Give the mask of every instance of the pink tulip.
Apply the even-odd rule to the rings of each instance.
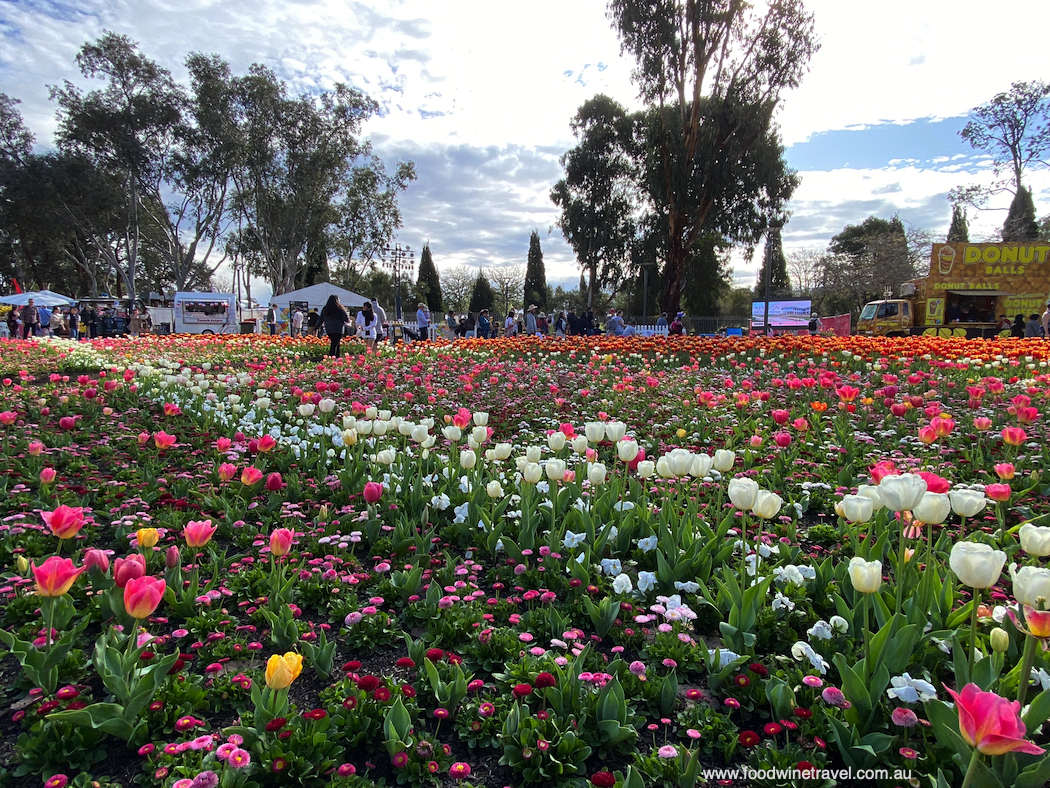
[[[283,482],[281,474],[277,472],[272,472],[266,478],[265,489],[271,492],[277,492],[284,488],[285,484]]]
[[[230,480],[235,477],[237,473],[237,469],[235,465],[228,463],[223,463],[218,466],[217,473],[220,480],[224,482]]]
[[[1024,429],[1017,427],[1005,427],[1002,431],[1002,437],[1004,442],[1009,445],[1016,446],[1023,445],[1027,439],[1027,435]]]
[[[181,557],[179,549],[177,545],[172,545],[166,550],[165,557],[165,565],[167,569],[175,569],[179,567],[181,563]]]
[[[148,442],[151,437],[149,433],[145,432],[141,432],[137,437],[137,441],[139,446],[145,446]]]
[[[1011,495],[1011,486],[1007,483],[992,484],[985,485],[984,491],[986,496],[993,501],[1002,502],[1008,502]]]
[[[72,430],[75,426],[75,418],[70,416],[62,416],[59,421],[59,427],[63,430]]]
[[[923,426],[918,431],[918,437],[921,442],[927,445],[934,443],[937,439],[936,433],[932,427],[928,426]]]
[[[83,563],[85,569],[97,568],[102,574],[106,574],[109,570],[110,564],[109,558],[105,552],[96,548],[90,548],[85,553]]]
[[[781,448],[787,448],[792,443],[792,437],[790,433],[784,432],[779,432],[774,435],[774,441],[777,446]]]
[[[884,477],[892,475],[899,475],[899,472],[892,461],[888,460],[877,462],[870,470],[871,476],[875,485],[879,484]]]
[[[787,423],[790,417],[789,411],[781,409],[775,409],[771,414],[774,421],[777,425],[783,425]]]
[[[211,539],[218,526],[213,526],[211,519],[203,521],[189,521],[182,532],[188,547],[198,548],[205,546]]]
[[[14,424],[17,419],[18,415],[15,411],[4,411],[0,413],[0,424],[7,426]]]
[[[1020,704],[1016,701],[1011,702],[993,692],[984,692],[976,685],[971,683],[963,687],[961,694],[946,688],[955,701],[959,715],[960,732],[967,743],[986,755],[1000,755],[1009,752],[1020,752],[1036,755],[1044,754],[1044,749],[1024,739],[1026,727],[1020,717]]]
[[[155,445],[158,450],[164,450],[169,448],[176,443],[176,436],[160,431],[153,436]]]
[[[276,440],[270,435],[267,434],[262,436],[258,439],[258,451],[262,453],[268,452],[276,447]]]
[[[383,486],[381,483],[373,482],[369,482],[364,485],[363,495],[366,502],[371,505],[377,503],[381,498],[383,491]]]
[[[166,587],[164,579],[143,576],[130,580],[124,588],[124,600],[126,611],[133,619],[144,619],[151,615],[159,605],[163,597]]]
[[[1015,466],[1011,463],[1001,463],[995,465],[994,468],[996,474],[1002,481],[1010,481],[1015,477],[1016,471]]]
[[[980,431],[988,431],[992,426],[992,422],[990,418],[986,417],[975,417],[973,421],[974,428]]]
[[[55,480],[57,473],[54,468],[47,467],[42,469],[40,473],[40,482],[45,485],[51,483]]]
[[[114,563],[114,579],[117,587],[124,588],[130,580],[144,576],[146,567],[145,557],[139,553],[135,553],[125,558],[117,558]]]
[[[29,443],[27,451],[30,456],[39,456],[44,450],[44,444],[39,441],[33,441]]]
[[[804,432],[808,430],[810,425],[806,419],[801,417],[794,420],[792,424],[795,429],[800,432]]]
[[[232,445],[232,440],[226,437],[221,437],[216,440],[216,447],[218,451],[223,453],[228,452]]]
[[[246,486],[252,486],[262,480],[264,474],[260,470],[252,466],[250,466],[245,468],[241,475],[241,482]]]
[[[81,529],[84,523],[83,508],[60,505],[52,512],[41,512],[41,517],[49,527],[54,536],[60,539],[67,539],[76,535]]]
[[[947,493],[950,487],[950,482],[945,478],[931,472],[924,471],[920,471],[916,474],[927,483],[927,491],[931,493]]]
[[[270,542],[270,551],[274,556],[279,557],[286,555],[291,549],[294,534],[291,530],[284,528],[278,528],[271,533]]]
[[[85,572],[85,567],[75,568],[72,559],[52,556],[39,566],[31,565],[35,580],[37,594],[42,597],[56,597],[65,595],[81,573]]]

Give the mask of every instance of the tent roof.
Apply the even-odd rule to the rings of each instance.
[[[306,301],[310,307],[323,307],[329,296],[333,294],[337,295],[344,306],[353,309],[359,308],[369,298],[326,282],[315,285],[273,297],[267,302],[260,305],[264,307],[271,303],[275,304],[281,308],[288,308],[291,301]]]
[[[45,289],[40,291],[27,292],[0,297],[0,303],[16,305],[24,305],[28,304],[28,300],[32,298],[37,306],[65,306],[75,304],[77,300]]]

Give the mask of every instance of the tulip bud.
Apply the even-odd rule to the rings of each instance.
[[[538,446],[530,446],[526,448],[526,458],[528,462],[537,463],[540,461],[541,455],[541,448]]]
[[[1009,649],[1010,641],[1008,633],[1000,627],[994,627],[990,634],[990,642],[992,650],[999,653],[1004,653]]]
[[[486,485],[486,491],[489,497],[494,499],[503,498],[504,492],[502,487],[498,481],[493,480]]]
[[[721,449],[715,452],[713,460],[713,468],[721,473],[725,473],[732,469],[735,462],[736,457],[735,453],[729,450]]]
[[[471,470],[476,466],[477,460],[477,455],[473,450],[465,449],[460,454],[460,466],[465,470]]]
[[[46,467],[41,469],[39,477],[41,484],[45,485],[49,484],[55,480],[57,473],[54,468]]]
[[[587,451],[589,442],[585,435],[579,435],[572,439],[572,446],[574,453],[582,455]]]
[[[607,470],[606,466],[601,463],[592,463],[588,469],[588,479],[591,485],[596,487],[604,484],[606,480]]]
[[[882,562],[877,560],[869,562],[856,556],[851,559],[848,569],[851,582],[855,590],[861,593],[876,593],[882,585]]]
[[[170,570],[179,568],[181,565],[181,556],[180,551],[177,545],[172,545],[167,550],[165,556],[165,567]]]
[[[140,548],[147,549],[154,547],[157,543],[159,539],[159,533],[157,529],[153,528],[140,528],[136,533],[136,538]]]
[[[29,563],[24,555],[19,555],[16,560],[16,564],[18,572],[18,574],[23,576],[27,574],[29,570]]]
[[[522,476],[524,481],[531,484],[536,484],[541,480],[543,471],[541,466],[536,463],[526,463],[522,471]]]
[[[637,470],[638,476],[642,479],[647,479],[652,477],[655,473],[655,463],[652,461],[642,461],[638,463]]]

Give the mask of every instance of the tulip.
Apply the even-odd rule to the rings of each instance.
[[[477,426],[472,430],[471,436],[476,443],[482,444],[487,440],[489,435],[487,427]]]
[[[525,455],[527,462],[536,463],[540,461],[542,454],[540,446],[530,446],[526,448],[526,453]]]
[[[735,477],[729,481],[727,492],[731,502],[737,509],[744,510],[750,510],[754,506],[757,495],[760,489],[758,483],[752,479],[744,477]]]
[[[172,545],[165,551],[165,565],[167,569],[172,570],[177,569],[181,567],[181,555],[177,545]]]
[[[725,473],[732,469],[735,462],[736,456],[734,452],[725,449],[721,449],[714,452],[713,465],[714,469],[721,473]]]
[[[159,540],[160,534],[156,528],[141,528],[136,531],[136,541],[139,547],[143,549],[149,549],[154,547]]]
[[[478,412],[473,413],[473,421],[476,426],[487,427],[489,420],[489,412]]]
[[[773,437],[774,443],[780,448],[785,448],[789,447],[792,441],[792,437],[790,433],[784,432],[778,432]]]
[[[779,425],[783,425],[787,423],[790,417],[789,411],[781,409],[776,409],[771,412],[771,415],[775,423]]]
[[[19,576],[25,576],[28,572],[30,568],[29,562],[24,555],[18,555],[16,559],[16,568]]]
[[[771,519],[779,513],[783,504],[783,499],[778,495],[772,492],[764,490],[759,490],[756,496],[751,510],[753,514],[763,519]]]
[[[513,448],[512,443],[497,443],[492,449],[494,458],[499,461],[504,461],[510,458]]]
[[[27,448],[27,453],[31,456],[40,456],[43,452],[45,447],[43,443],[39,441],[31,441]]]
[[[963,688],[961,693],[945,688],[955,701],[959,717],[959,730],[964,740],[978,752],[987,755],[999,755],[1011,752],[1020,752],[1035,755],[1044,754],[1043,749],[1024,739],[1026,727],[1019,714],[1021,706],[1017,701],[1011,702],[993,692],[985,692],[971,682]],[[964,784],[969,785],[977,755],[971,761]]]
[[[442,433],[446,439],[452,442],[457,442],[461,440],[462,436],[462,432],[459,427],[453,425],[442,427]]]
[[[880,498],[887,509],[897,512],[912,510],[919,502],[927,490],[927,483],[917,474],[904,474],[884,476],[878,485]]]
[[[626,433],[626,424],[618,421],[610,421],[605,426],[605,434],[607,439],[612,443],[616,443],[623,439]]]
[[[575,453],[580,455],[585,454],[589,446],[589,442],[586,435],[576,435],[571,442],[572,448]]]
[[[564,461],[555,459],[547,460],[545,468],[546,475],[549,480],[557,482],[562,480],[565,476],[566,466]]]
[[[379,437],[385,436],[390,426],[388,422],[384,420],[377,420],[372,421],[372,434]]]
[[[963,584],[973,589],[984,589],[992,587],[999,579],[1007,557],[1003,551],[995,550],[986,544],[970,542],[958,542],[953,545],[948,562],[952,570]]]
[[[86,570],[90,570],[96,568],[104,575],[108,572],[110,565],[109,559],[105,552],[96,548],[90,548],[84,553],[83,565]]]
[[[317,403],[317,407],[320,413],[327,414],[332,413],[336,406],[336,401],[330,398],[323,398]]]
[[[952,510],[951,500],[947,494],[926,492],[912,509],[913,516],[918,521],[929,524],[942,524]]]
[[[237,470],[235,465],[228,463],[223,463],[218,466],[217,473],[218,477],[221,481],[225,482],[230,480],[236,476]]]
[[[877,485],[859,485],[857,495],[863,497],[868,498],[872,501],[873,513],[885,507]]]
[[[350,428],[342,430],[341,436],[344,446],[351,447],[357,444],[358,438],[358,434],[356,430],[357,429]]]
[[[155,445],[158,450],[164,450],[169,448],[176,443],[176,436],[168,434],[164,431],[160,431],[153,436]]]
[[[557,452],[562,450],[566,444],[566,436],[561,431],[556,431],[548,435],[548,444],[552,451]]]
[[[938,438],[943,438],[948,437],[955,428],[955,424],[954,420],[948,417],[938,416],[931,420],[930,426]]]
[[[312,416],[315,410],[315,405],[312,403],[303,403],[298,406],[298,412],[300,416],[304,417],[308,417]]]
[[[856,591],[866,594],[876,593],[882,585],[882,563],[878,560],[870,562],[855,556],[850,560],[848,571],[851,582]]]
[[[672,450],[668,455],[668,460],[672,473],[676,476],[680,477],[688,475],[692,467],[693,461],[693,453],[683,448],[678,448]]]
[[[983,511],[987,503],[987,500],[983,492],[971,490],[953,490],[949,495],[953,511],[960,517],[973,517]]]
[[[477,460],[477,455],[472,449],[464,449],[459,456],[461,469],[470,470],[476,466]]]
[[[367,504],[371,505],[377,503],[380,499],[384,489],[382,483],[374,482],[369,482],[364,485],[363,496]]]
[[[588,479],[591,485],[596,487],[604,484],[606,480],[607,470],[606,466],[601,463],[591,463],[588,468]]]
[[[1009,635],[1005,630],[1000,627],[996,627],[991,631],[989,640],[992,650],[998,653],[1004,653],[1009,649],[1010,641]]]
[[[639,446],[637,442],[631,439],[624,439],[617,442],[617,455],[621,462],[632,462],[639,453]]]
[[[713,458],[706,454],[698,454],[692,456],[692,463],[688,473],[695,478],[702,478],[707,476],[713,467]]]
[[[31,568],[36,582],[36,591],[38,596],[45,597],[59,597],[65,595],[79,576],[85,571],[86,567],[75,568],[72,559],[52,556],[38,566],[31,564]]]
[[[637,470],[638,476],[642,479],[650,479],[655,473],[655,463],[651,461],[642,461],[638,463]]]
[[[60,505],[52,512],[41,512],[41,517],[50,529],[54,536],[62,540],[74,537],[81,529],[84,523],[83,507],[71,507],[64,505]]]
[[[1050,569],[1031,566],[1025,566],[1018,569],[1011,568],[1014,596],[1016,600],[1022,604],[1038,609],[1050,607]]]
[[[656,463],[656,472],[661,478],[666,479],[674,478],[674,474],[671,468],[670,464],[666,455],[659,457]]]
[[[1005,427],[1002,431],[1002,436],[1004,443],[1013,446],[1019,446],[1024,444],[1027,439],[1027,435],[1024,429],[1017,427]]]
[[[523,480],[530,484],[536,484],[542,479],[543,469],[539,464],[526,462],[522,471]]]
[[[413,427],[410,436],[413,442],[420,444],[424,443],[430,436],[429,430],[425,425],[420,424]]]
[[[918,439],[924,444],[929,445],[933,443],[937,440],[937,435],[931,426],[923,426],[918,431]]]
[[[245,468],[241,475],[241,481],[244,486],[253,486],[263,479],[263,475],[262,471],[252,466],[250,466]]]
[[[278,528],[271,533],[270,542],[270,549],[272,556],[279,557],[286,555],[291,549],[294,534],[292,530],[285,528]]]
[[[376,455],[376,461],[381,464],[389,466],[393,464],[397,458],[397,454],[395,450],[390,448],[379,451]]]
[[[862,495],[845,495],[841,501],[841,515],[847,522],[854,523],[863,523],[867,522],[872,518],[874,510],[874,501],[869,497]]]
[[[202,521],[189,521],[183,531],[183,535],[188,547],[197,548],[205,546],[211,539],[218,527],[212,525],[211,519]]]
[[[1022,549],[1030,556],[1041,557],[1050,556],[1050,527],[1035,526],[1029,523],[1024,523],[1019,530],[1019,536]]]
[[[124,597],[125,609],[130,616],[138,620],[144,619],[152,615],[162,600],[166,587],[164,579],[144,576],[129,581],[124,588]]]
[[[272,655],[267,662],[265,676],[267,687],[273,690],[283,690],[288,688],[291,684],[301,673],[303,660],[302,656],[293,652],[288,652],[283,655]]]
[[[1007,483],[1000,483],[998,484],[991,484],[985,485],[984,491],[986,496],[991,500],[1002,503],[1009,501],[1012,493],[1011,486]]]
[[[489,497],[495,499],[502,498],[504,495],[504,491],[499,481],[493,480],[486,485],[486,492]]]
[[[277,492],[285,487],[281,474],[278,472],[273,472],[267,475],[265,483],[265,489],[270,492]]]
[[[116,586],[123,589],[130,580],[141,577],[145,574],[146,566],[145,558],[141,553],[136,553],[124,558],[117,558],[114,563],[114,578]]]
[[[57,473],[54,468],[46,467],[40,470],[39,478],[42,485],[47,485],[51,483],[55,480]]]

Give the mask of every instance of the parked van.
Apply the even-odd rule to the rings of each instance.
[[[238,333],[238,321],[236,305],[236,296],[232,294],[180,292],[175,294],[173,312],[175,333],[219,334]]]

